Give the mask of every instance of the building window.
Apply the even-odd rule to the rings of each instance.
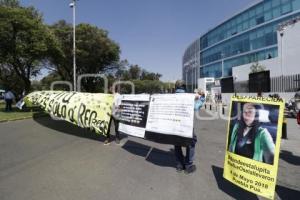
[[[290,3],[291,2],[286,2],[288,3],[283,4],[281,8],[281,14],[283,15],[288,13],[292,11],[292,7]]]
[[[264,16],[258,16],[256,19],[256,25],[258,25],[262,23],[264,23],[265,19],[264,21]]]
[[[300,9],[300,1],[298,0],[293,0],[292,2],[292,6],[294,11]]]
[[[272,2],[272,6],[275,7],[280,5],[280,0],[273,0]]]
[[[273,9],[273,18],[277,18],[280,17],[281,14],[280,7],[277,7]]]
[[[272,19],[272,11],[269,11],[264,13],[264,17],[265,21],[268,21]]]
[[[270,10],[272,5],[271,3],[273,2],[270,0],[268,0],[264,2],[264,11]]]

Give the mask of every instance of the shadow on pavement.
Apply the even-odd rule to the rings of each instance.
[[[106,138],[104,136],[94,133],[96,132],[91,131],[88,129],[82,128],[72,124],[69,122],[61,120],[54,120],[49,116],[45,116],[41,117],[36,115],[33,115],[33,120],[37,122],[39,124],[46,127],[63,133],[85,138],[91,139],[103,142]]]
[[[285,161],[291,164],[296,165],[300,165],[300,157],[295,155],[293,155],[293,153],[289,151],[283,150],[281,150],[280,154],[280,158]]]
[[[163,167],[175,167],[174,154],[172,151],[166,151],[155,148],[153,148],[150,146],[131,141],[128,140],[122,147],[125,150],[129,152],[138,156],[144,157],[146,161],[147,161],[155,165],[157,165]]]
[[[300,191],[294,190],[295,189],[290,189],[286,187],[278,185],[276,185],[276,191],[277,195],[281,198],[280,199],[284,200],[286,199],[291,200],[295,200],[299,199],[300,195]]]
[[[152,147],[142,144],[132,141],[128,140],[122,147],[122,148],[130,153],[131,153],[138,156],[145,157],[146,157],[151,148]]]
[[[258,200],[258,198],[256,195],[249,192],[235,185],[223,178],[223,168],[218,167],[216,166],[212,166],[212,170],[214,174],[215,178],[217,182],[218,188],[230,196],[235,199],[241,199],[254,200]]]
[[[153,148],[151,152],[146,159],[148,161],[156,165],[163,167],[170,167],[174,168],[175,165],[174,154],[172,151],[164,151],[159,149]]]

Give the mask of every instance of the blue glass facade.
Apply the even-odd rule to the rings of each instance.
[[[285,21],[300,15],[300,0],[263,0],[217,26],[203,35],[191,45],[187,49],[183,57],[183,76],[188,83],[196,85],[196,79],[206,77],[222,77],[231,76],[233,67],[262,60],[274,58],[278,56],[278,42],[277,33],[278,25],[284,21]],[[192,72],[197,73],[195,80],[188,80],[187,75]],[[191,65],[189,61],[195,58],[199,58],[198,65]],[[201,46],[198,48],[194,47],[197,44]]]

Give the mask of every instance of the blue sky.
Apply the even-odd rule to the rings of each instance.
[[[109,37],[118,43],[121,48],[121,59],[127,59],[132,64],[136,64],[149,71],[161,73],[164,81],[179,79],[181,76],[181,66],[183,54],[188,45],[208,30],[252,3],[254,0],[80,0],[77,2],[76,17],[76,23],[89,23],[109,31]],[[21,0],[21,4],[25,6],[31,5],[38,9],[44,16],[44,21],[48,24],[52,24],[60,19],[64,19],[72,24],[72,10],[69,6],[70,0]]]

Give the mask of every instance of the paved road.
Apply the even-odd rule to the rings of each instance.
[[[112,143],[108,146],[103,146],[103,138],[83,129],[74,126],[65,122],[52,120],[47,117],[38,118],[19,121],[0,123],[0,200],[81,200],[86,199],[117,200],[121,199],[140,200],[149,200],[170,199],[174,200],[225,199],[262,199],[233,185],[222,178],[226,132],[226,124],[225,120],[203,121],[195,121],[195,128],[198,134],[197,152],[195,161],[198,169],[193,175],[187,175],[175,172],[174,164],[173,147],[169,145],[162,145],[130,137],[124,137],[119,145]],[[282,150],[279,171],[276,199],[299,199],[300,193],[300,128],[296,124],[294,119],[288,119],[288,135],[289,139],[282,142]],[[202,110],[201,115],[207,116]]]

